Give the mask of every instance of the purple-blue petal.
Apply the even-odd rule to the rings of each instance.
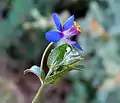
[[[64,38],[65,41],[69,44],[71,44],[75,47],[83,52],[85,51],[75,42],[77,41],[72,41],[69,39]]]
[[[62,25],[60,20],[58,14],[54,13],[53,12],[52,17],[56,26],[59,31],[62,31]]]
[[[71,45],[75,46],[77,49],[78,49],[82,51],[83,52],[85,51],[80,47],[81,46],[76,43],[75,43]]]
[[[75,20],[74,15],[73,15],[67,19],[63,26],[64,30],[68,30],[74,23],[74,18]]]
[[[51,42],[56,42],[60,40],[63,36],[62,36],[61,32],[57,31],[56,31],[52,30],[54,31],[50,31],[46,33],[46,39]]]

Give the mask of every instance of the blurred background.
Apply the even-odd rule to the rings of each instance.
[[[42,103],[120,103],[120,19],[120,14],[119,10],[120,4],[120,0],[0,0],[0,103],[30,103],[35,95],[40,85],[39,79],[37,77],[30,73],[24,76],[23,73],[24,70],[29,68],[33,65],[40,65],[41,56],[45,48],[48,44],[47,40],[45,40],[45,33],[49,30],[55,28],[51,16],[52,13],[55,12],[59,14],[62,22],[64,22],[67,18],[73,14],[75,14],[76,22],[81,26],[82,32],[80,36],[74,37],[72,39],[77,41],[85,51],[84,55],[85,57],[84,61],[86,68],[81,71],[73,71],[66,75],[55,85],[49,85],[44,89],[39,102]],[[44,69],[47,74],[48,69],[45,60]]]

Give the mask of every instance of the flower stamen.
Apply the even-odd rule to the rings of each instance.
[[[77,31],[81,33],[82,31],[80,25],[79,25],[75,22],[74,21],[74,25],[77,30]]]

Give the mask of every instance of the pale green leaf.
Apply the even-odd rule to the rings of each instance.
[[[25,74],[30,72],[34,74],[39,78],[42,83],[43,83],[43,82],[45,78],[45,72],[39,67],[35,65],[33,66],[29,69],[25,70],[24,73]]]
[[[61,71],[57,72],[56,74],[52,75],[47,78],[46,78],[44,82],[48,84],[53,83],[57,80],[62,76],[63,76],[69,72],[70,71],[75,69],[68,66],[64,66],[66,67]]]
[[[61,63],[64,58],[64,56],[66,52],[66,50],[68,46],[67,44],[62,44],[64,45],[61,45],[58,47],[52,50],[48,57],[47,64],[49,68],[50,68],[60,63],[60,61]]]

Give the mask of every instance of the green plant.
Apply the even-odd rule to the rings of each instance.
[[[70,71],[75,70],[79,70],[84,68],[86,67],[79,62],[83,59],[83,53],[81,53],[80,50],[83,52],[83,50],[76,42],[72,41],[70,41],[70,38],[69,38],[69,42],[66,41],[67,38],[74,35],[78,35],[79,31],[80,33],[80,27],[79,29],[78,25],[74,24],[73,15],[71,21],[71,17],[70,17],[65,25],[67,29],[64,30],[64,32],[61,31],[61,36],[62,32],[64,36],[63,37],[65,41],[66,42],[62,44],[51,50],[51,51],[48,57],[47,61],[47,65],[49,69],[48,74],[47,72],[47,76],[44,71],[43,66],[44,59],[49,48],[53,45],[56,40],[59,42],[59,40],[62,38],[56,34],[52,32],[53,34],[53,36],[52,37],[48,37],[48,33],[46,34],[47,36],[47,40],[53,41],[47,47],[44,52],[41,60],[41,64],[40,67],[36,66],[33,66],[29,69],[25,70],[25,74],[29,72],[31,72],[35,74],[40,79],[41,85],[40,90],[39,88],[38,92],[32,102],[33,103],[37,103],[38,100],[42,90],[46,85],[50,84],[54,84],[60,77],[64,75]],[[57,17],[55,13],[55,17],[57,21],[55,21],[56,26],[60,29],[59,27],[58,27],[60,23]],[[69,30],[70,28],[70,32],[68,32]],[[57,37],[54,37],[55,36]]]

